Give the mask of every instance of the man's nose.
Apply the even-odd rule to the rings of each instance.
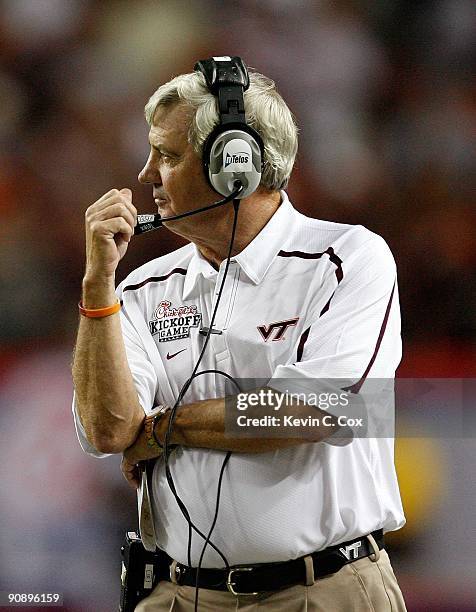
[[[156,164],[153,163],[152,152],[148,158],[143,168],[138,176],[138,181],[143,184],[152,183],[157,183],[161,184],[161,179],[159,170]]]

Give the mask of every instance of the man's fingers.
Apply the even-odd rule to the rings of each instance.
[[[121,205],[130,212],[133,218],[133,225],[135,225],[137,221],[137,210],[132,203],[131,197],[121,193],[117,190],[112,190],[104,195],[87,209],[86,214],[86,220],[90,221],[98,214],[108,210],[112,206]]]
[[[128,242],[133,234],[133,228],[122,216],[110,219],[93,221],[91,224],[91,230],[95,236],[105,236],[109,238],[113,238],[118,234],[122,235],[124,239]]]
[[[118,218],[120,217],[124,218],[133,229],[136,223],[136,219],[130,209],[122,202],[120,203],[114,203],[91,214],[89,220],[91,224],[95,221],[102,221],[114,218]]]
[[[121,470],[126,480],[131,487],[135,490],[139,489],[140,481],[140,470],[138,466],[129,462],[128,460],[123,457],[121,464]]]
[[[120,194],[121,193],[127,197],[128,199],[132,201],[132,191],[128,188],[123,188],[120,190]]]
[[[96,202],[97,203],[116,195],[121,194],[125,195],[130,200],[132,200],[132,191],[128,188],[123,188],[120,190],[113,188],[101,196]]]
[[[110,190],[104,194],[97,200],[91,205],[92,207],[99,206],[103,203],[114,198],[119,199],[123,199],[132,202],[132,193],[130,189],[126,188],[119,190],[115,188]]]

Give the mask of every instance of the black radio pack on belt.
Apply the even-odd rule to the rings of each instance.
[[[170,560],[162,551],[150,552],[145,549],[137,532],[127,532],[125,542],[121,549],[122,562],[121,585],[119,612],[134,612],[135,608],[140,601],[150,594],[161,578],[163,579],[163,573],[167,574]]]

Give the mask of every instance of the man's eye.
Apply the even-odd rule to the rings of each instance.
[[[174,163],[178,160],[175,156],[162,152],[157,148],[156,147],[152,147],[152,148],[156,155],[159,161],[162,161],[168,164]]]

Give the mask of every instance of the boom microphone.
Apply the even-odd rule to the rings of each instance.
[[[235,183],[235,189],[230,195],[219,201],[196,210],[186,212],[178,215],[162,218],[159,213],[153,214],[142,214],[137,216],[137,223],[134,229],[134,235],[142,234],[162,227],[164,221],[170,221],[179,219],[213,209],[223,205],[235,199],[239,199],[238,196],[243,192],[244,188],[241,182],[238,179]]]

